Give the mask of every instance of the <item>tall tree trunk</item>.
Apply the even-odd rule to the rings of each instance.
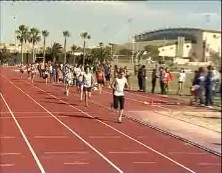
[[[35,58],[34,47],[34,42],[32,45],[32,54],[33,64],[35,62]]]
[[[86,43],[84,39],[83,50],[83,66],[85,66],[85,45]]]
[[[21,44],[21,62],[24,63],[23,60],[24,62],[23,53],[23,41]]]
[[[66,62],[66,39],[65,37],[64,48],[65,52],[64,57],[64,65]]]
[[[44,42],[43,45],[44,43],[43,48],[43,60],[45,63],[45,44],[46,46],[45,40],[45,36],[44,38]]]

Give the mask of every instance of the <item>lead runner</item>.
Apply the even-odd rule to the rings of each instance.
[[[122,123],[122,118],[125,102],[124,92],[124,88],[126,87],[128,88],[129,86],[127,82],[127,80],[124,75],[125,75],[124,71],[122,70],[120,70],[117,75],[117,76],[113,81],[111,85],[111,87],[112,87],[114,91],[113,102],[113,106],[116,111],[118,108],[118,104],[120,108],[119,111],[119,115],[118,122]]]

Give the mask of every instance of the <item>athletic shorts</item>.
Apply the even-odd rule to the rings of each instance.
[[[179,83],[183,83],[185,82],[179,81],[177,82]]]
[[[104,80],[97,80],[97,83],[100,84],[104,84],[105,83]]]
[[[107,75],[106,77],[105,75],[106,81],[110,81],[110,77],[111,79],[110,75]]]
[[[43,80],[44,79],[48,78],[48,74],[44,74],[43,76]]]
[[[83,87],[83,91],[85,92],[88,91],[86,92],[91,92],[92,88],[93,87]]]
[[[124,107],[125,100],[124,96],[115,96],[114,94],[114,104],[113,105],[114,109],[118,109],[118,105],[119,105],[121,110],[125,108]]]
[[[21,71],[19,72],[24,73],[24,70],[22,69],[19,70]]]

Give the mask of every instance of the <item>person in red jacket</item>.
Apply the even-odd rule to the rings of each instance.
[[[96,75],[98,86],[100,95],[102,92],[102,88],[105,83],[105,76],[104,72],[101,67],[100,67]]]
[[[169,70],[169,68],[166,68],[165,70],[164,83],[165,93],[166,95],[169,91],[169,84],[173,79],[172,75]]]

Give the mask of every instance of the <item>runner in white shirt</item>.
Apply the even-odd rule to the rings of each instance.
[[[124,107],[125,98],[124,97],[124,88],[126,87],[128,88],[129,86],[127,82],[127,80],[124,75],[125,75],[124,70],[120,70],[120,71],[117,76],[113,81],[111,85],[114,90],[113,102],[113,106],[116,111],[118,108],[118,103],[120,106],[118,122],[122,123],[122,118]]]
[[[89,107],[88,106],[88,100],[91,96],[91,92],[94,81],[93,75],[90,73],[90,68],[88,65],[86,68],[86,71],[84,75],[83,76],[83,90],[85,94],[85,106]]]
[[[69,66],[65,66],[64,72],[64,76],[65,88],[65,93],[68,97],[69,93],[69,89],[72,81],[72,72],[70,67]]]
[[[183,91],[183,86],[185,82],[186,78],[186,74],[184,69],[182,67],[178,76],[178,86],[177,95],[181,95],[182,89]]]

